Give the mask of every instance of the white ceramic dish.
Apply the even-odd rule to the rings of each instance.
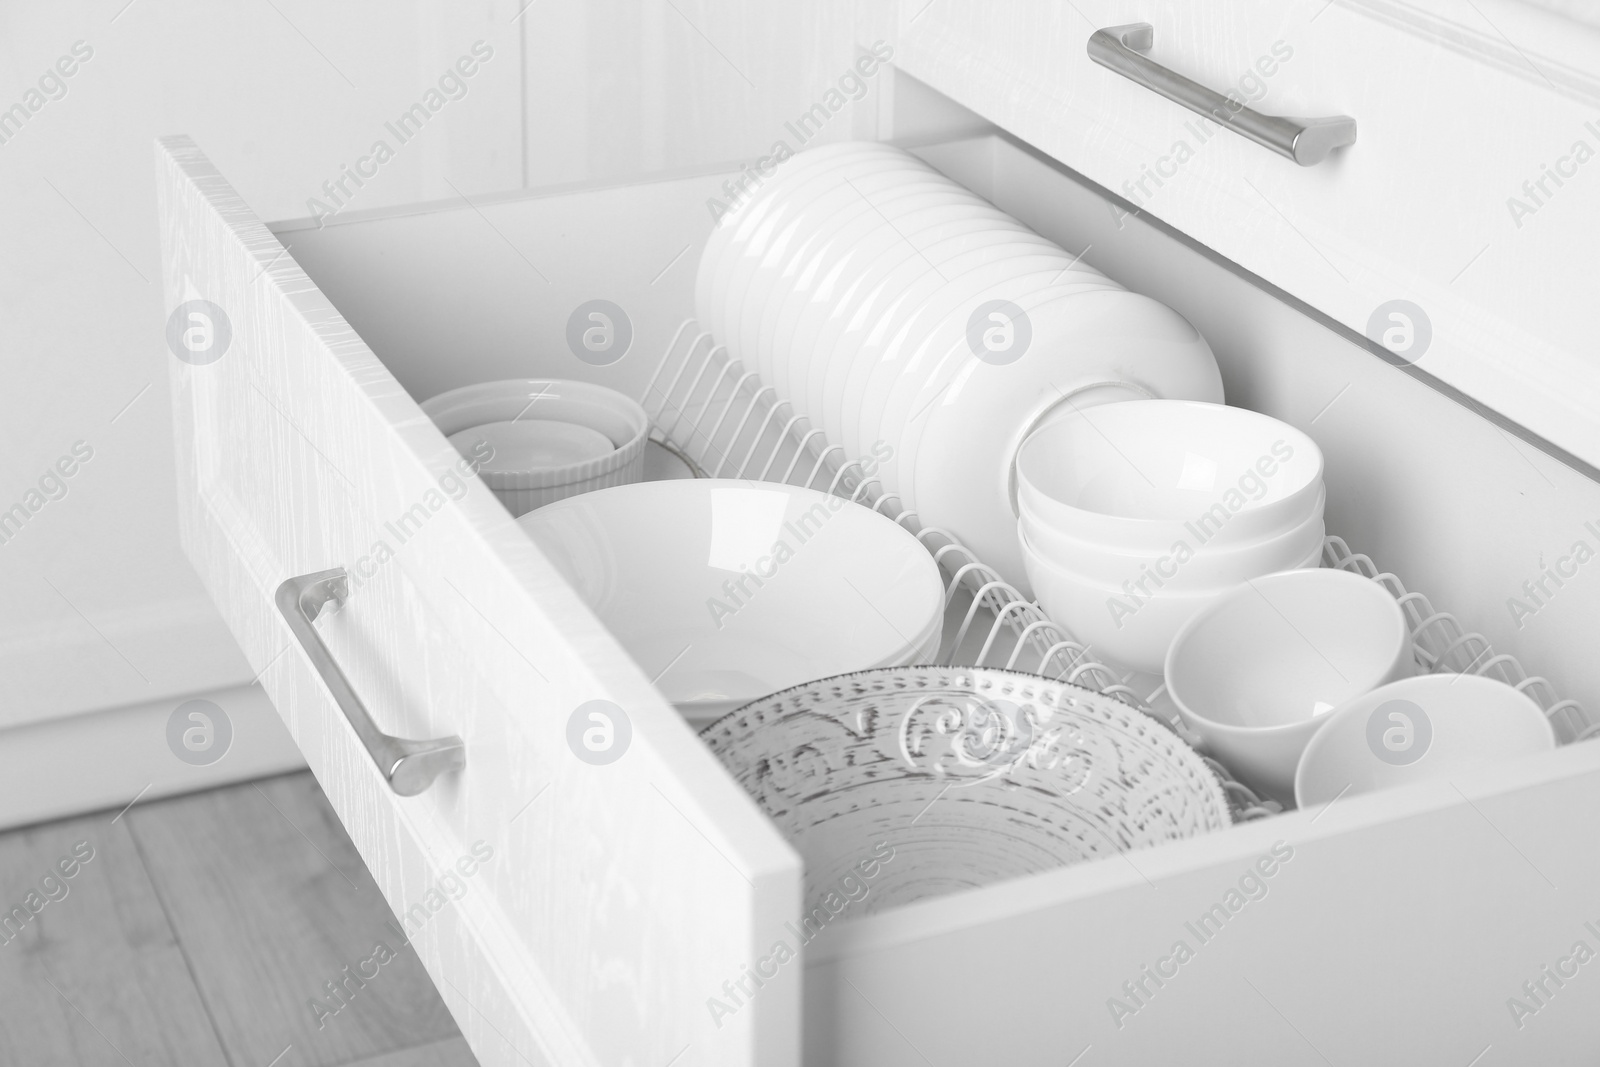
[[[909,406],[896,457],[903,468],[897,475],[905,501],[929,524],[948,529],[1014,584],[1026,580],[1015,535],[1014,465],[1025,438],[1058,408],[1098,411],[1126,405],[1114,402],[1131,393],[1221,403],[1222,379],[1208,344],[1183,317],[1157,301],[1125,291],[1099,289],[1048,298],[1042,303],[1021,302],[1029,317],[1033,340],[1017,361],[1001,365],[977,359],[961,336],[942,366]]]
[[[784,300],[775,308],[770,302],[765,312],[758,341],[764,362],[772,367],[777,376],[771,383],[786,396],[799,397],[809,353],[794,348],[795,332],[804,310],[814,308],[828,312],[834,307],[834,288],[847,284],[852,275],[865,270],[869,256],[893,242],[915,239],[904,231],[896,216],[901,205],[924,206],[954,203],[955,198],[946,187],[927,180],[907,182],[868,202],[853,204],[854,214],[840,212],[818,224],[823,243],[806,259],[792,264],[784,279]]]
[[[1303,522],[1322,490],[1323,459],[1319,448],[1304,433],[1269,416],[1221,404],[1154,400],[1101,406],[1050,422],[1026,441],[1018,453],[1018,482],[1029,487],[1029,507],[1056,527],[1086,538],[1150,550],[1163,549],[1184,533],[1186,523],[1204,524],[1219,546],[1253,539]]]
[[[1477,675],[1433,674],[1402,679],[1355,698],[1327,717],[1303,752],[1294,778],[1296,804],[1303,808],[1354,795],[1425,780],[1448,779],[1486,765],[1552,750],[1556,745],[1555,733],[1544,713],[1530,697],[1501,681]]]
[[[690,718],[701,718],[816,677],[912,661],[936,647],[943,620],[943,582],[931,556],[911,534],[887,518],[837,497],[786,485],[704,479],[634,484],[567,500],[522,517],[523,528],[662,692]]]
[[[1198,592],[1176,592],[1169,589],[1157,590],[1149,597],[1130,595],[1125,589],[1091,581],[1049,563],[1019,537],[1024,570],[1033,594],[1047,615],[1090,649],[1093,658],[1119,668],[1136,670],[1148,674],[1159,674],[1168,649],[1184,625],[1228,591],[1221,588]]]
[[[1236,584],[1268,573],[1305,566],[1306,558],[1319,559],[1326,532],[1321,507],[1297,528],[1247,545],[1219,547],[1187,534],[1161,552],[1131,552],[1091,542],[1061,532],[1031,513],[1019,497],[1019,531],[1047,561],[1089,579],[1120,587],[1123,580],[1141,581],[1176,591],[1195,591]]]
[[[830,437],[846,447],[846,438],[855,436],[856,421],[870,374],[885,344],[893,340],[897,327],[909,316],[929,312],[928,298],[947,282],[940,268],[958,259],[967,264],[976,264],[1010,254],[1049,253],[1048,246],[1011,230],[992,225],[987,213],[974,209],[978,228],[931,242],[918,237],[871,292],[869,300],[847,311],[848,321],[841,320],[837,331],[824,341],[829,365],[820,400],[822,424]]]
[[[449,436],[448,440],[462,456],[487,455],[492,457],[479,467],[479,474],[503,474],[527,471],[543,471],[591,461],[608,455],[616,449],[614,443],[600,431],[579,424],[543,419],[527,419],[520,421],[497,421],[463,430]]]
[[[916,445],[906,439],[910,420],[925,418],[945,393],[930,384],[951,373],[951,369],[979,359],[969,330],[980,306],[1003,299],[1024,310],[1031,329],[1032,311],[1053,301],[1093,291],[1122,291],[1114,285],[1068,268],[1070,261],[1063,252],[1050,259],[1027,257],[1037,270],[1024,273],[1006,270],[988,271],[980,277],[990,284],[962,300],[952,301],[933,328],[923,334],[917,350],[907,361],[906,373],[889,381],[874,418],[878,434],[893,443],[898,454],[886,468],[886,477],[898,484],[909,502],[915,499],[915,486],[908,481],[915,454],[903,451]],[[1138,390],[1127,395],[1144,396],[1144,391]],[[998,323],[991,311],[989,324]]]
[[[897,167],[852,177],[846,172],[840,177],[825,176],[793,191],[784,210],[781,230],[755,267],[737,318],[738,351],[753,355],[766,380],[776,383],[784,376],[771,359],[773,346],[761,344],[762,331],[769,314],[782,305],[809,261],[826,252],[837,229],[858,221],[862,225],[854,234],[886,224],[873,202],[875,192],[939,188],[925,177],[925,168]]]
[[[422,402],[421,409],[468,460],[476,463],[481,478],[514,516],[577,494],[639,481],[642,477],[649,419],[638,403],[616,391],[591,383],[549,379],[515,379],[480,383],[448,391]],[[566,441],[571,462],[558,462],[551,431],[538,429],[539,423],[575,428],[589,435]],[[470,451],[488,431],[474,436],[475,428],[501,424],[488,443],[495,449],[494,458],[484,461],[483,453]],[[558,429],[552,432],[571,438],[575,431]],[[597,437],[609,443],[603,451]],[[542,440],[545,452],[533,446]],[[532,427],[524,437],[522,427]]]
[[[1070,258],[1058,250],[1018,242],[972,251],[940,265],[938,274],[912,289],[913,310],[886,324],[879,345],[864,344],[855,357],[844,410],[845,447],[858,453],[865,443],[888,438],[893,429],[884,418],[891,394],[914,392],[934,368],[925,340],[953,330],[964,334],[969,318],[982,303],[1014,293],[1023,294],[1049,285],[1069,273]],[[1097,287],[1102,283],[1086,281],[1080,285]]]
[[[853,914],[868,914],[935,896],[1226,828],[1231,820],[1216,776],[1169,729],[1110,697],[1036,676],[983,668],[923,667],[872,671],[814,682],[763,699],[709,725],[700,736],[800,853],[806,871],[802,915],[823,904],[829,890],[851,894]]]
[[[890,210],[905,204],[909,210],[899,218],[890,217],[895,226],[870,225],[868,219],[860,223],[860,234],[838,235],[818,263],[812,283],[797,288],[774,332],[775,360],[787,376],[781,388],[798,403],[805,397],[812,364],[821,356],[812,345],[824,322],[834,314],[846,314],[857,294],[867,292],[875,263],[897,247],[904,251],[915,236],[907,237],[907,224],[927,215],[930,208],[952,208],[961,201],[946,189],[911,194],[885,206]]]
[[[939,246],[945,239],[976,228],[991,233],[1002,231],[1012,233],[1018,239],[1034,238],[1013,222],[997,223],[997,211],[942,177],[936,181],[918,182],[916,194],[902,197],[894,188],[874,196],[872,206],[880,225],[852,245],[839,240],[836,256],[842,263],[848,259],[853,276],[846,288],[865,293],[889,279],[892,268],[911,259],[932,266],[945,253]],[[847,319],[854,309],[842,301],[825,310]],[[980,222],[980,226],[961,225],[969,220]]]
[[[1126,596],[1139,600],[1149,596],[1179,596],[1220,595],[1248,582],[1273,573],[1319,567],[1323,553],[1322,542],[1301,546],[1296,555],[1283,554],[1279,565],[1266,569],[1240,563],[1238,573],[1223,573],[1209,576],[1190,572],[1196,560],[1182,566],[1168,562],[1163,568],[1168,574],[1159,574],[1149,557],[1121,563],[1092,555],[1079,555],[1068,561],[1042,548],[1024,521],[1018,520],[1018,539],[1029,545],[1045,564],[1076,581],[1107,590],[1123,590]],[[1157,562],[1174,558],[1157,556]]]
[[[697,314],[702,324],[712,328],[720,324],[721,295],[734,260],[744,245],[762,225],[766,212],[780,202],[779,192],[791,182],[807,175],[815,168],[846,158],[875,156],[887,159],[897,154],[890,147],[868,142],[849,142],[820,146],[777,164],[775,171],[765,179],[748,200],[720,219],[708,238],[697,273],[695,294]]]
[[[914,255],[924,239],[919,236],[932,219],[941,222],[946,237],[959,232],[987,231],[989,226],[981,213],[955,193],[927,194],[924,205],[895,220],[897,229],[874,228],[855,244],[834,249],[835,263],[828,273],[826,296],[819,288],[816,298],[805,306],[788,340],[794,402],[805,410],[820,410],[823,385],[838,337],[864,302],[880,299],[885,279],[894,267]]]
[[[809,180],[818,171],[846,166],[854,159],[872,157],[889,158],[893,156],[874,145],[829,145],[800,155],[778,166],[776,173],[757,189],[753,196],[719,224],[708,241],[697,277],[696,295],[699,320],[716,334],[718,341],[725,344],[736,335],[736,320],[729,315],[730,308],[737,312],[738,301],[730,301],[730,287],[738,287],[741,292],[754,263],[764,254],[781,219],[777,217],[791,204],[788,190]]]
[[[1271,574],[1238,587],[1192,618],[1175,636],[1163,666],[1168,693],[1184,723],[1201,736],[1203,749],[1220,760],[1244,782],[1283,801],[1292,797],[1298,758],[1329,712],[1355,697],[1415,672],[1414,651],[1403,611],[1384,585],[1345,570],[1319,569]]]
[[[759,201],[749,206],[761,212],[761,224],[751,229],[747,238],[730,246],[720,297],[723,335],[719,336],[739,355],[750,342],[745,324],[770,283],[772,270],[813,234],[799,223],[799,216],[818,200],[831,197],[835,207],[857,201],[845,179],[866,182],[870,175],[892,171],[901,181],[912,180],[922,172],[896,157],[874,160],[875,153],[866,154],[839,154],[802,174],[794,175],[761,190]],[[873,164],[863,169],[863,159]]]

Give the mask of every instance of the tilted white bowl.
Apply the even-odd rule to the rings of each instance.
[[[931,555],[913,535],[880,514],[836,496],[776,483],[701,479],[631,484],[561,501],[521,517],[521,526],[670,701],[695,721],[810,679],[874,667],[918,662],[935,654],[943,623],[943,581]]]
[[[1402,608],[1384,585],[1357,574],[1329,568],[1271,574],[1235,588],[1189,621],[1175,637],[1164,666],[1167,691],[1185,724],[1200,736],[1202,748],[1220,760],[1245,783],[1282,801],[1291,798],[1299,756],[1330,712],[1345,701],[1415,671],[1413,646]]]
[[[1431,674],[1408,678],[1382,686],[1349,701],[1327,717],[1300,756],[1294,779],[1294,794],[1298,807],[1330,802],[1334,799],[1429,779],[1447,778],[1488,764],[1554,749],[1556,735],[1543,711],[1530,697],[1501,681],[1477,675]]]

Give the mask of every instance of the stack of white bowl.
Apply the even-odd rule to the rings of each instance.
[[[903,150],[872,143],[842,143],[807,151],[781,163],[747,202],[720,219],[700,262],[695,292],[700,320],[739,362],[852,459],[874,461],[887,488],[927,524],[949,530],[1022,590],[1028,588],[1015,534],[1014,457],[1026,434],[1058,414],[1102,402],[1160,397],[1222,401],[1221,378],[1209,347],[1186,320],[1158,302],[1130,292]]]
[[[1259,413],[1218,404],[1153,400],[1106,404],[1069,413],[1032,434],[1018,452],[1018,538],[1035,595],[1046,612],[1104,659],[1122,667],[1159,674],[1173,637],[1188,620],[1231,588],[1266,574],[1318,565],[1324,539],[1323,457],[1313,441],[1295,428]]]
[[[600,489],[639,481],[644,473],[649,420],[642,407],[631,398],[603,386],[585,382],[551,379],[513,379],[479,383],[443,392],[423,402],[421,408],[514,517],[559,500]]]

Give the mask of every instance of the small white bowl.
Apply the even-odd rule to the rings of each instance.
[[[614,443],[600,431],[579,424],[553,420],[526,419],[486,423],[449,435],[448,439],[463,457],[487,455],[488,459],[478,468],[480,473],[514,473],[518,471],[545,471],[599,459],[616,451]]]
[[[1339,569],[1310,569],[1268,575],[1235,588],[1188,621],[1174,639],[1163,667],[1167,691],[1183,721],[1200,736],[1202,748],[1221,761],[1246,784],[1284,801],[1292,795],[1299,756],[1331,711],[1350,699],[1415,671],[1414,653],[1404,613],[1392,594],[1378,582]]]
[[[1019,531],[1048,562],[1084,577],[1120,588],[1123,581],[1146,581],[1146,588],[1196,592],[1234,585],[1269,573],[1317,565],[1326,536],[1321,508],[1299,526],[1250,544],[1217,546],[1190,536],[1181,537],[1162,551],[1131,551],[1078,538],[1055,529],[1024,505],[1020,508]]]
[[[702,721],[773,692],[820,677],[921,661],[936,652],[943,622],[943,581],[932,556],[914,536],[889,518],[839,497],[787,485],[717,478],[629,484],[560,501],[520,517],[519,524],[669,700],[691,721]]]
[[[1183,625],[1227,590],[1226,586],[1198,592],[1156,590],[1150,598],[1132,598],[1122,589],[1094,581],[1060,567],[1047,560],[1019,531],[1024,567],[1036,599],[1048,616],[1091,649],[1091,655],[1114,666],[1158,674],[1171,642]]]
[[[1300,808],[1330,802],[1342,795],[1353,795],[1429,779],[1447,778],[1487,764],[1555,749],[1555,734],[1545,714],[1530,697],[1503,682],[1477,675],[1429,674],[1396,681],[1348,701],[1325,720],[1300,757],[1294,780],[1295,801]]]
[[[1323,456],[1314,442],[1299,430],[1266,415],[1227,405],[1177,400],[1143,400],[1102,404],[1049,422],[1031,435],[1017,453],[1018,494],[1033,512],[1063,533],[1132,550],[1164,550],[1180,537],[1199,536],[1218,545],[1244,543],[1299,526],[1313,513],[1322,492]]]
[[[440,393],[420,406],[515,517],[569,496],[641,480],[650,421],[641,406],[630,398],[606,387],[579,381],[540,379],[516,379],[480,383]]]

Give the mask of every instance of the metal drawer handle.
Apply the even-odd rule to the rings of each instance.
[[[1306,167],[1323,161],[1332,149],[1356,142],[1356,120],[1347,116],[1306,119],[1263,115],[1140,54],[1153,46],[1153,26],[1145,22],[1099,29],[1088,38],[1087,51],[1093,61]]]
[[[377,727],[312,624],[329,601],[341,606],[348,595],[348,574],[341,567],[289,579],[280,584],[275,595],[276,605],[310,661],[391,788],[401,796],[414,796],[426,790],[440,774],[465,768],[464,743],[456,736],[426,741],[412,741],[388,735]]]

